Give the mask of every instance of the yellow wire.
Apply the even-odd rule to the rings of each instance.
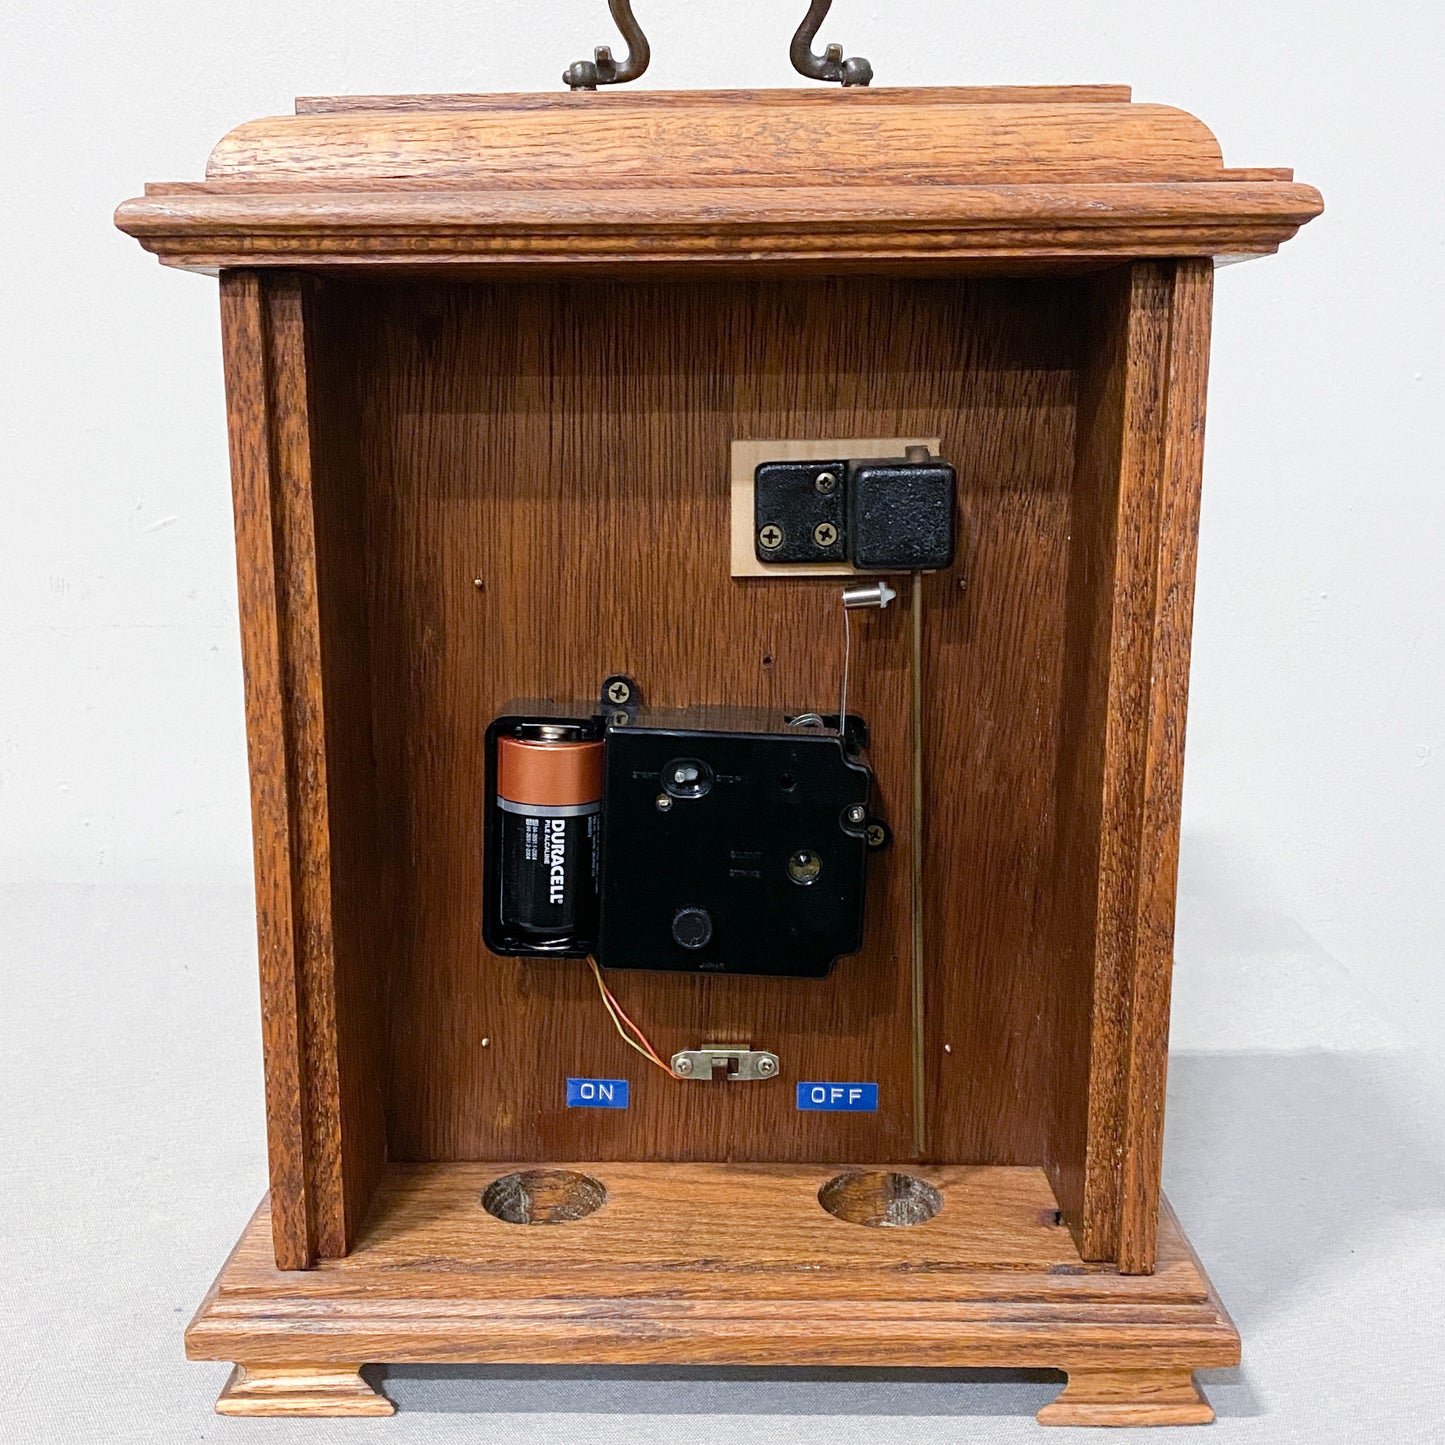
[[[638,1041],[628,1033],[613,1001],[604,993],[603,1002],[616,1030],[624,1042],[649,1061],[670,1074],[671,1070],[653,1050]]]
[[[671,1069],[654,1050],[641,1031],[637,1030],[641,1043],[632,1037],[625,1029],[618,1005],[606,985],[595,958],[589,956],[588,961],[598,986],[603,1005],[620,1037],[632,1048],[671,1077],[675,1077]]]

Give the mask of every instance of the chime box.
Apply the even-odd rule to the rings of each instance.
[[[1211,298],[1217,263],[1272,252],[1321,206],[1286,170],[1230,170],[1199,120],[1111,87],[375,97],[315,99],[226,135],[199,183],[152,185],[117,222],[169,266],[220,276],[252,789],[270,1190],[186,1334],[191,1356],[237,1363],[219,1408],[235,1413],[388,1413],[358,1370],[378,1362],[1051,1367],[1070,1378],[1042,1419],[1064,1423],[1179,1423],[1210,1418],[1190,1371],[1236,1363],[1240,1341],[1160,1192],[1172,929]],[[733,446],[788,442],[783,462],[844,441],[923,438],[957,473],[953,562],[896,583],[897,604],[854,621],[848,710],[867,720],[871,803],[892,844],[869,858],[863,945],[820,978],[622,969],[489,953],[484,944],[488,726],[517,697],[586,702],[611,672],[638,680],[649,706],[835,711],[844,645],[837,580],[794,574],[732,575]],[[684,1077],[630,1047],[614,1005],[660,1054],[722,1061],[712,1077]],[[727,1050],[773,1056],[772,1076],[731,1074]]]

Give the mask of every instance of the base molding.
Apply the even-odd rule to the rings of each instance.
[[[1069,1375],[1067,1387],[1038,1417],[1043,1424],[1130,1425],[1208,1423],[1213,1413],[1194,1387],[1191,1371],[1237,1365],[1240,1339],[1166,1203],[1161,1211],[1155,1273],[1130,1276],[1080,1257],[1039,1169],[978,1166],[915,1166],[944,1198],[937,1217],[911,1228],[865,1228],[832,1217],[817,1202],[829,1165],[585,1164],[606,1187],[605,1206],[579,1220],[544,1228],[507,1223],[488,1214],[479,1201],[487,1185],[515,1164],[391,1165],[352,1253],[299,1272],[275,1268],[268,1207],[258,1210],[186,1333],[190,1358],[240,1362],[216,1408],[227,1415],[389,1415],[393,1406],[360,1377],[360,1363],[763,1366],[1053,1369]]]
[[[387,1416],[395,1413],[394,1404],[362,1378],[359,1365],[313,1365],[293,1364],[236,1364],[215,1405],[216,1413],[234,1416],[311,1416],[320,1417]]]

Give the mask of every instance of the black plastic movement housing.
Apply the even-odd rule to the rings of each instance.
[[[867,854],[889,834],[868,812],[873,778],[865,758],[866,726],[852,715],[840,732],[838,716],[784,715],[736,709],[649,710],[600,704],[592,709],[518,704],[487,729],[483,936],[495,954],[532,958],[594,956],[604,968],[824,978],[836,960],[862,948]],[[544,725],[553,733],[570,724],[603,741],[601,848],[595,935],[540,940],[507,917],[520,893],[511,871],[539,866],[497,792],[497,744]],[[582,875],[575,835],[565,865]]]

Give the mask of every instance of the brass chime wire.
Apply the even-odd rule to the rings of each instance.
[[[910,752],[912,777],[910,867],[911,873],[912,1050],[914,1151],[919,1158],[926,1157],[928,1149],[925,1040],[923,846],[924,817],[923,762],[923,701],[922,690],[923,640],[922,573],[914,571],[910,593],[912,643],[911,654]]]

